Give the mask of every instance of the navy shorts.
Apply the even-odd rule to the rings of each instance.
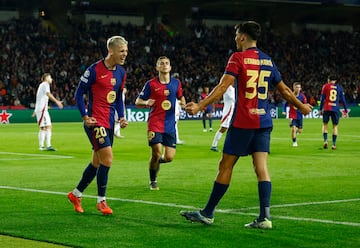
[[[162,145],[174,148],[176,148],[176,133],[162,133],[158,132],[148,131],[148,145],[151,146],[155,144],[161,143]]]
[[[303,119],[292,119],[290,123],[290,127],[295,126],[298,128],[302,129],[303,125]]]
[[[331,118],[333,125],[338,125],[339,121],[339,112],[331,111],[324,111],[323,114],[323,123],[328,123],[330,118]]]
[[[92,149],[95,151],[105,147],[111,146],[113,145],[114,133],[113,129],[109,129],[101,126],[88,127],[84,124],[84,129],[92,145]]]
[[[226,139],[225,140],[223,149],[223,153],[238,156],[246,156],[254,153],[255,152],[270,152],[270,135],[273,127],[257,129],[243,129],[232,127],[230,127],[227,131]]]

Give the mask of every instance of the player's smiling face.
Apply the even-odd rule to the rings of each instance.
[[[128,52],[128,46],[123,44],[120,45],[115,47],[112,52],[112,56],[117,64],[123,65],[125,62]]]

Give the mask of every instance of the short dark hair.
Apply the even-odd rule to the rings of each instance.
[[[337,79],[337,75],[335,74],[331,74],[328,76],[328,80],[332,81],[336,81]]]
[[[260,24],[254,21],[245,21],[241,23],[236,25],[235,28],[236,32],[241,33],[247,34],[252,39],[256,41],[257,41],[260,36],[261,32],[261,28]]]

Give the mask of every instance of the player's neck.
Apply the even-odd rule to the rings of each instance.
[[[107,69],[110,70],[114,70],[116,67],[115,68],[116,64],[113,64],[109,58],[105,58],[104,60],[104,64]]]
[[[168,73],[165,74],[159,73],[159,80],[161,84],[168,84],[170,81],[170,74]]]

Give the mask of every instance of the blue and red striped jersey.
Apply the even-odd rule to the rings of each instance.
[[[122,66],[116,65],[116,70],[108,70],[104,63],[104,59],[102,59],[88,67],[81,77],[75,96],[77,106],[82,116],[87,115],[96,118],[98,126],[102,126],[106,128],[113,128],[115,119],[115,111],[118,111],[119,118],[124,117],[125,109],[122,93],[126,79],[126,71]],[[88,98],[88,105],[86,109],[84,98],[84,94],[87,94]]]
[[[286,111],[287,106],[289,106],[289,118],[294,119],[301,119],[303,115],[293,104],[286,102],[283,107],[283,112],[287,112]],[[299,93],[297,97],[297,99],[301,102],[305,104],[307,103],[307,99],[306,97],[303,93]]]
[[[163,133],[170,133],[175,132],[175,107],[177,103],[176,101],[182,97],[182,88],[181,83],[178,79],[170,78],[170,82],[167,84],[163,84],[160,82],[158,76],[146,82],[139,96],[140,99],[146,100],[150,99],[154,99],[155,101],[154,105],[151,107],[148,120],[148,131],[158,132]]]
[[[346,112],[347,110],[345,96],[344,92],[341,86],[335,83],[327,83],[322,87],[320,106],[320,110],[329,111],[339,112],[340,110],[340,104],[339,104],[341,101]]]
[[[276,86],[282,79],[280,73],[275,64],[269,56],[255,47],[253,47],[241,52],[234,52],[229,59],[224,73],[232,75],[236,78],[235,87],[236,91],[236,101],[232,123],[232,126],[239,128],[250,129],[254,129],[272,127],[272,119],[270,113],[270,109],[268,97],[268,92],[271,85]]]

